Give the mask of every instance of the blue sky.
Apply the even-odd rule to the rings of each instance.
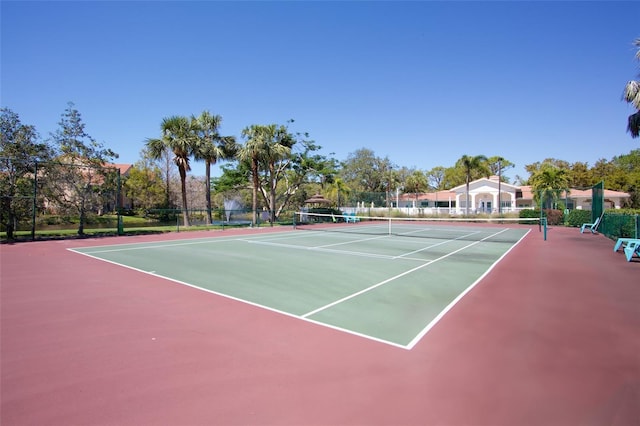
[[[348,154],[365,147],[398,165],[428,170],[436,166],[450,167],[463,155],[500,155],[517,165],[505,175],[527,177],[524,166],[549,157],[592,165],[600,158],[609,159],[640,147],[626,132],[626,117],[634,111],[621,98],[626,81],[639,77],[632,40],[640,36],[640,2],[557,2],[313,1],[235,1],[44,2],[1,1],[1,105],[19,114],[23,123],[34,125],[43,137],[56,130],[60,116],[70,100],[81,113],[89,134],[120,154],[119,162],[135,163],[146,138],[159,137],[161,118],[173,115],[192,115],[207,110],[224,118],[220,133],[239,137],[243,128],[252,124],[283,124],[293,118],[292,131],[309,132],[325,153],[344,161]],[[194,174],[204,175],[204,167],[194,163]]]

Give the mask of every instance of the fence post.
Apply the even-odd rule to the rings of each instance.
[[[121,236],[124,234],[123,225],[123,219],[121,215],[121,177],[120,170],[118,167],[117,172],[117,188],[116,199],[117,221],[117,235]]]
[[[37,187],[38,163],[39,162],[35,161],[34,166],[34,185],[33,192],[32,215],[31,240],[35,241],[36,216],[37,212]]]

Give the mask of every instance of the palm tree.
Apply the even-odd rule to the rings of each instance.
[[[627,103],[631,103],[638,111],[628,117],[628,125],[627,129],[631,134],[633,138],[640,136],[640,81],[631,80],[626,84],[624,95],[624,99]],[[636,58],[640,61],[640,37],[632,43],[639,49],[636,53]]]
[[[539,203],[547,199],[551,205],[558,199],[559,199],[563,191],[567,190],[569,182],[568,170],[566,169],[560,168],[548,163],[543,163],[539,170],[532,175],[529,180],[535,198]]]
[[[486,163],[487,159],[484,155],[470,156],[464,155],[457,161],[457,166],[462,167],[465,176],[466,190],[466,197],[465,214],[468,215],[469,213],[469,201],[470,183],[474,175],[478,173],[487,173]]]
[[[428,181],[426,175],[422,172],[416,169],[413,173],[406,178],[404,187],[405,191],[410,193],[414,193],[416,207],[419,193],[425,192],[428,188]]]
[[[340,197],[342,193],[347,197],[351,191],[351,190],[346,184],[342,178],[336,177],[330,184],[329,196],[333,198],[335,196],[337,200],[336,205],[339,209],[341,205],[341,201]]]
[[[186,178],[187,172],[191,170],[189,162],[189,157],[194,153],[194,140],[189,119],[182,116],[172,116],[163,119],[161,126],[162,136],[160,139],[147,139],[146,145],[152,158],[157,159],[161,159],[166,148],[172,151],[174,156],[173,161],[178,168],[181,181],[182,203],[183,223],[185,227],[189,226],[188,210],[187,203]]]
[[[257,223],[257,196],[259,184],[259,162],[262,154],[263,143],[262,126],[252,125],[242,130],[242,136],[247,139],[244,145],[238,150],[237,155],[238,159],[249,163],[252,179],[252,223],[255,227]]]
[[[206,191],[205,195],[206,201],[207,214],[206,221],[207,225],[212,224],[211,199],[211,181],[210,183],[211,166],[219,160],[228,158],[228,150],[224,148],[236,142],[234,137],[228,136],[224,137],[219,135],[218,130],[222,120],[222,117],[218,115],[212,115],[207,111],[203,111],[199,117],[191,116],[191,126],[196,138],[194,153],[195,160],[205,160],[205,172],[206,176],[205,181]]]
[[[502,213],[501,189],[502,175],[503,170],[513,166],[513,164],[507,160],[500,156],[495,156],[488,159],[488,164],[489,170],[492,176],[497,174],[498,178],[498,214]]]
[[[287,158],[290,158],[291,150],[296,141],[288,131],[287,127],[282,125],[278,127],[272,124],[268,126],[266,142],[268,141],[267,146],[265,147],[263,160],[268,171],[269,201],[269,207],[272,227],[274,225],[276,217],[276,188],[278,180],[278,173],[287,167],[276,167],[276,164],[283,160],[288,164]]]
[[[253,212],[252,222],[255,226],[257,219],[256,214],[257,208],[257,194],[260,187],[259,173],[264,170],[268,183],[269,197],[268,201],[272,226],[275,221],[275,210],[277,174],[276,163],[290,154],[291,148],[295,142],[284,125],[279,127],[273,125],[253,125],[246,128],[242,131],[243,137],[247,138],[246,144],[239,149],[237,155],[240,160],[249,162],[252,176],[253,188],[252,196]]]

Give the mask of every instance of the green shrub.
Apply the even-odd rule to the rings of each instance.
[[[519,211],[519,217],[522,218],[540,218],[540,210],[526,209]]]
[[[578,227],[582,226],[582,224],[591,222],[591,214],[592,214],[590,210],[581,210],[575,209],[577,210],[571,210],[567,216],[566,221],[566,225],[572,227]]]
[[[640,215],[640,209],[610,209],[606,210],[606,215]]]

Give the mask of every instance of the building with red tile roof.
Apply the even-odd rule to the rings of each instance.
[[[480,213],[511,212],[523,209],[535,208],[534,197],[530,186],[518,186],[498,181],[497,175],[469,182],[469,212]],[[399,195],[394,203],[397,207],[404,208],[426,209],[425,213],[430,214],[429,210],[445,209],[452,213],[460,214],[466,212],[466,183],[448,190],[417,194],[407,193]],[[591,210],[592,189],[570,189],[561,193],[560,198],[568,209],[578,209]],[[629,193],[609,190],[604,190],[604,196],[605,208],[621,208],[630,197]]]

